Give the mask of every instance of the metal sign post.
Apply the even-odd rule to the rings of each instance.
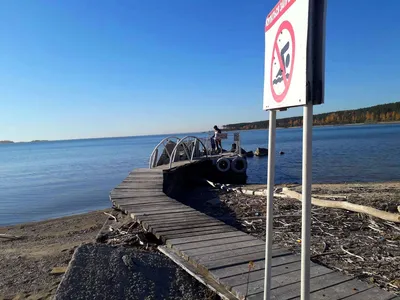
[[[325,41],[325,25],[327,0],[280,0],[267,16],[265,30],[265,63],[264,86],[264,110],[270,110],[269,131],[269,147],[267,191],[266,234],[264,296],[264,300],[271,300],[272,256],[273,224],[273,200],[275,165],[276,111],[297,106],[304,106],[303,125],[303,155],[302,178],[302,221],[301,252],[301,300],[310,300],[310,251],[311,229],[311,195],[312,173],[312,141],[313,105],[324,103]]]
[[[274,193],[275,161],[275,149],[276,127],[276,110],[271,110],[269,114],[269,129],[268,152],[268,161],[267,184],[267,195],[266,218],[266,239],[265,260],[264,287],[264,299],[270,299],[271,297],[270,292],[272,287],[271,286],[272,271],[271,267],[272,255],[273,227],[273,197]]]
[[[304,107],[303,124],[303,143],[302,186],[302,213],[301,248],[301,300],[309,299],[310,289],[310,255],[311,233],[311,195],[312,173],[312,135],[313,113],[313,106],[311,102]]]

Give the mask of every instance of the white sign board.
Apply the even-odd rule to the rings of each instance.
[[[310,39],[309,35],[312,29],[319,24],[310,18],[310,10],[315,9],[320,13],[321,7],[314,7],[314,0],[280,0],[271,12],[267,15],[265,30],[265,63],[264,86],[264,101],[263,106],[265,110],[283,109],[285,108],[305,105],[308,101],[316,97],[320,98],[313,104],[319,104],[323,102],[323,92],[312,96],[307,92],[315,94],[317,93],[308,89],[313,88],[321,87],[321,77],[316,84],[313,77],[324,73],[315,69],[314,65],[306,58],[311,57],[317,57],[318,68],[324,67],[322,56],[324,44],[320,43],[325,30],[316,30],[314,39]]]

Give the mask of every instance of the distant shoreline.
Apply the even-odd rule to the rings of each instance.
[[[138,137],[142,136],[128,136],[120,137],[118,136],[116,137],[91,138],[85,138],[65,140],[35,140],[24,142],[25,141],[18,142],[7,140],[0,141],[0,145],[5,144],[17,144],[36,143],[51,142],[68,141],[72,141],[92,139],[104,139],[123,138]],[[363,123],[334,124],[318,125],[313,125],[314,128],[325,127],[332,127],[347,126],[380,125],[400,124],[400,121],[390,121],[386,122]],[[249,131],[264,130],[268,130],[268,127],[264,128],[246,129],[236,128],[238,129],[229,129],[223,128],[223,131],[227,132],[238,131]],[[287,127],[281,126],[277,126],[277,129],[279,129],[302,128],[302,126],[293,126]],[[157,134],[156,137],[163,134]],[[205,132],[200,132],[203,133]],[[164,134],[167,135],[169,134]]]
[[[313,125],[314,128],[325,127],[333,127],[352,126],[359,126],[378,125],[385,125],[396,124],[400,124],[400,121],[392,121],[388,122],[384,122],[366,123],[357,123],[339,124],[335,124],[317,125]],[[249,131],[264,130],[268,130],[268,127],[264,128],[248,129],[239,129],[241,128],[233,129],[224,129],[222,130],[226,132],[237,131]],[[304,126],[296,126],[286,127],[282,126],[278,127],[277,125],[276,129],[281,129],[302,128]]]
[[[365,123],[370,124],[400,122],[400,102],[396,102],[355,109],[315,114],[313,116],[313,123],[315,126],[336,125],[361,124]],[[259,129],[267,129],[269,125],[269,120],[259,120],[261,121],[240,122],[222,125],[225,130],[236,130]],[[276,127],[281,127],[288,128],[302,126],[303,122],[303,116],[296,116],[292,117],[281,118],[276,120]]]
[[[2,140],[1,142],[0,140],[0,144],[13,144],[28,143],[36,143],[45,142],[49,142],[49,140],[34,140],[26,142],[16,142],[9,140]]]

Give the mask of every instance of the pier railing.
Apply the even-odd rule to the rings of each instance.
[[[208,157],[207,151],[207,147],[205,145],[202,140],[197,137],[193,136],[186,136],[178,141],[178,142],[173,150],[169,164],[170,169],[174,161],[175,162],[185,160],[193,161],[202,157]],[[202,147],[202,149],[199,148]]]
[[[164,147],[161,150],[161,154],[160,156],[166,155],[165,159],[164,160],[165,163],[169,163],[170,159],[171,159],[171,155],[176,145],[180,140],[181,139],[175,136],[170,136],[165,138],[155,147],[150,156],[149,164],[149,168],[153,168],[161,164],[161,166],[163,161],[162,161],[159,156],[160,151],[160,147]],[[171,146],[173,146],[172,150]]]
[[[169,165],[171,169],[173,162],[186,161],[193,161],[214,154],[215,149],[212,148],[211,143],[212,135],[201,138],[194,136],[186,136],[182,138],[171,136],[165,138],[155,147],[150,156],[149,163],[149,168],[154,168],[163,165]],[[233,140],[236,145],[235,152],[239,155],[241,155],[240,140],[240,133],[233,133]],[[228,134],[224,133],[221,137],[223,139],[227,139]]]
[[[150,156],[149,163],[149,168],[154,168],[158,166],[165,165],[169,164],[170,169],[173,163],[175,162],[187,160],[188,161],[193,161],[202,157],[208,157],[209,150],[205,144],[200,138],[193,136],[188,136],[181,138],[174,136],[170,136],[165,138],[155,147]]]

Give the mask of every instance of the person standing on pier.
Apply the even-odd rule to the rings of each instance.
[[[216,147],[216,149],[218,153],[222,153],[222,149],[221,134],[222,133],[220,129],[219,129],[217,125],[215,125],[214,128],[214,139]]]

